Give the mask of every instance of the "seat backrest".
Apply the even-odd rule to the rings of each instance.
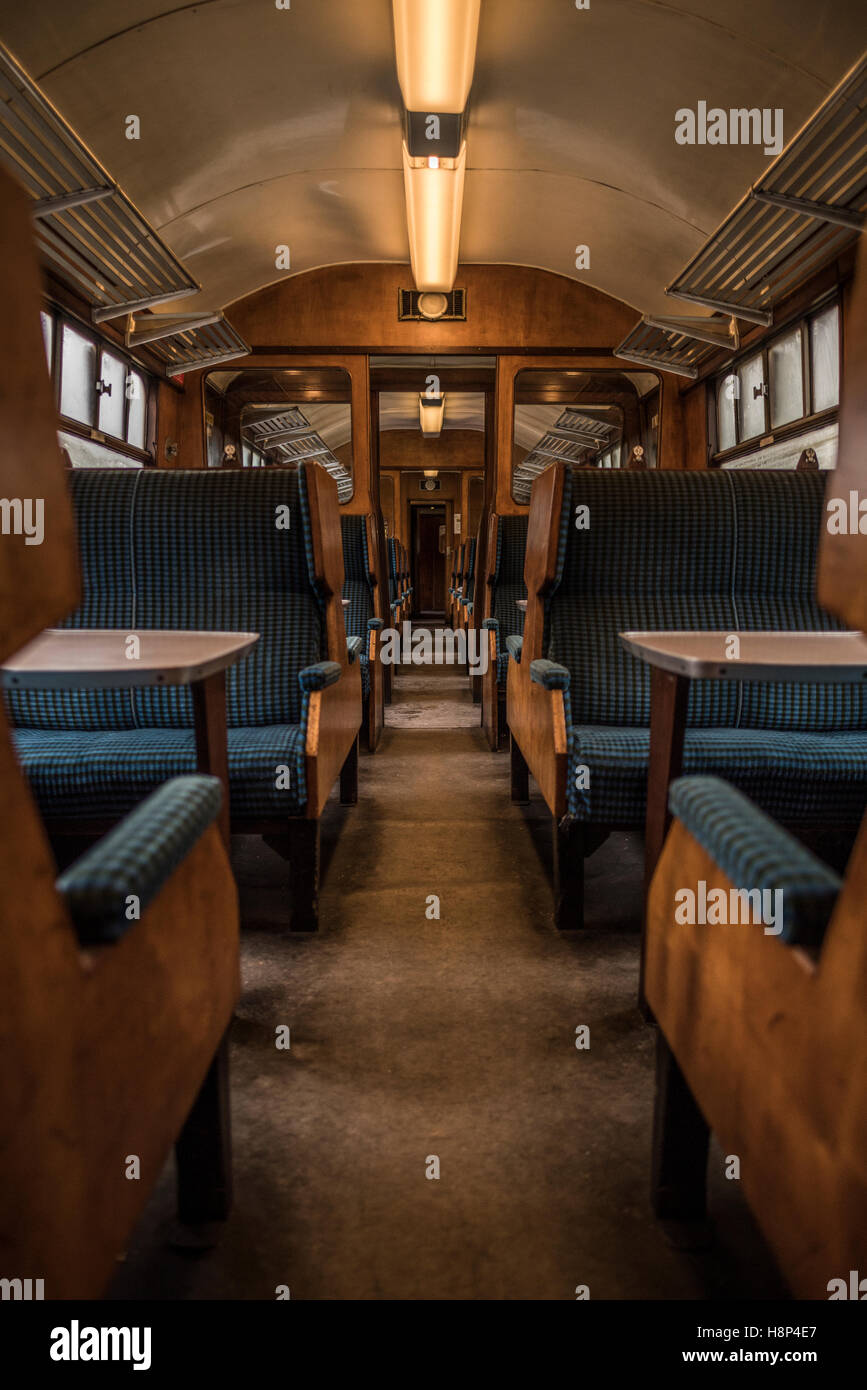
[[[370,565],[368,553],[366,519],[364,515],[341,515],[344,567],[343,598],[350,600],[344,614],[347,635],[366,637],[368,620],[375,616],[374,594],[370,580]]]
[[[248,657],[227,672],[227,717],[230,728],[300,723],[302,702],[298,671],[325,656],[324,606],[314,583],[309,514],[303,470],[144,470],[131,477],[125,470],[76,470],[69,476],[78,518],[85,587],[84,602],[70,620],[74,626],[120,626],[138,632],[156,628],[257,631],[261,638]],[[121,705],[98,692],[99,699],[73,701],[52,695],[36,704],[16,695],[15,721],[30,727],[77,728],[193,727],[192,701],[188,687],[144,688],[125,695]],[[109,525],[102,528],[103,509],[108,508]]]
[[[496,555],[493,573],[491,608],[491,616],[498,621],[501,639],[509,635],[522,635],[525,614],[517,605],[517,600],[528,598],[524,576],[528,523],[528,516],[523,514],[514,516],[499,516],[497,522]]]
[[[477,544],[476,537],[469,538],[465,567],[464,597],[466,601],[471,602],[474,596],[475,578],[475,561]]]
[[[547,602],[546,653],[571,671],[570,698],[573,723],[648,725],[651,683],[648,666],[625,651],[618,634],[626,630],[830,629],[840,625],[820,609],[813,598],[817,540],[822,516],[822,479],[811,474],[707,471],[566,471],[556,582]],[[697,726],[830,729],[864,727],[867,709],[860,691],[840,696],[841,687],[765,686],[762,691],[737,682],[709,681],[691,683],[688,722]]]

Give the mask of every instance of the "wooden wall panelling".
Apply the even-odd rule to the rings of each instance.
[[[411,287],[410,267],[392,263],[364,263],[324,267],[286,278],[235,302],[228,311],[232,322],[248,343],[258,347],[345,352],[360,348],[378,353],[463,354],[500,351],[593,350],[609,353],[636,324],[635,309],[581,282],[548,271],[513,265],[461,264],[455,284],[468,292],[466,322],[398,321],[398,290]]]
[[[818,595],[822,604],[840,616],[854,629],[867,630],[867,234],[860,239],[856,278],[846,302],[840,419],[840,446],[836,470],[828,478],[826,494],[826,524],[822,531],[818,572]],[[840,534],[831,534],[828,528],[827,502],[841,498],[845,505],[846,529]]]

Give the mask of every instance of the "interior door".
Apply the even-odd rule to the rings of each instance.
[[[445,576],[445,556],[440,546],[441,530],[445,523],[445,510],[442,506],[415,508],[415,559],[416,611],[430,613],[444,612]]]

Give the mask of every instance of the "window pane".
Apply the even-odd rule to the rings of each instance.
[[[94,424],[95,402],[96,348],[93,342],[67,324],[63,326],[61,371],[62,377],[60,413],[71,419],[90,425]]]
[[[52,316],[42,311],[40,315],[46,358],[47,365],[50,372],[52,364],[53,330],[54,326]]]
[[[763,434],[765,430],[764,397],[761,389],[763,385],[763,365],[761,353],[742,364],[738,370],[739,394],[739,415],[741,440],[746,440]]]
[[[802,329],[798,328],[775,341],[769,349],[771,416],[771,425],[775,428],[800,418],[805,414],[803,392],[802,343]]]
[[[107,351],[103,351],[101,359],[99,388],[98,429],[117,438],[123,438],[124,434],[123,422],[124,418],[126,367],[123,361]]]
[[[836,305],[812,320],[810,326],[810,339],[813,399],[813,411],[817,412],[839,404],[839,326],[838,309]]]
[[[127,442],[136,448],[145,449],[145,416],[146,398],[144,378],[137,372],[130,370],[126,376],[126,394],[129,401],[129,411],[127,427]]]
[[[733,447],[736,443],[735,408],[739,388],[737,375],[731,374],[718,383],[717,395],[718,445],[721,452]]]
[[[242,466],[247,467],[251,466],[252,460],[252,449],[245,444],[242,444]]]

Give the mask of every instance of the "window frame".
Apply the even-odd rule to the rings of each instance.
[[[746,454],[756,452],[763,440],[775,443],[836,421],[839,414],[839,382],[837,403],[819,411],[813,411],[813,371],[811,326],[813,321],[832,308],[837,308],[838,359],[841,369],[843,358],[843,311],[841,294],[836,290],[812,306],[780,324],[759,343],[752,343],[731,360],[724,370],[714,375],[710,382],[711,396],[709,416],[712,424],[712,446],[709,462],[711,467],[717,467]],[[720,393],[729,377],[736,377],[744,363],[760,354],[762,361],[764,427],[760,434],[741,439],[739,398],[732,400],[735,434],[735,444],[720,450],[719,402]],[[803,399],[808,413],[775,428],[771,424],[772,415],[770,357],[770,350],[777,341],[799,331],[801,335],[801,370]]]
[[[47,301],[40,308],[52,321],[50,374],[59,425],[65,432],[97,444],[104,444],[146,466],[155,464],[155,451],[147,447],[149,439],[155,439],[157,379],[121,346],[100,334],[76,316]],[[121,361],[125,368],[125,383],[132,372],[142,380],[144,388],[144,424],[145,446],[140,448],[126,439],[130,421],[131,399],[124,390],[123,438],[98,428],[100,393],[94,389],[94,426],[61,413],[63,337],[66,325],[93,344],[97,354],[95,383],[103,380],[103,357],[106,352]]]

